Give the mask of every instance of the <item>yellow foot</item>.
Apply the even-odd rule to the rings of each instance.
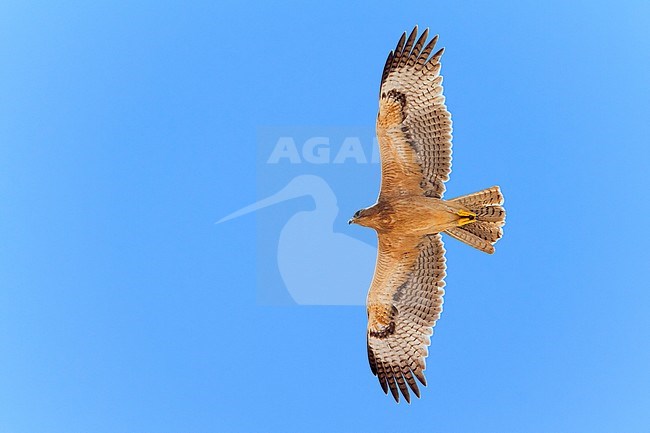
[[[470,211],[460,210],[456,212],[458,213],[457,214],[460,218],[457,222],[458,226],[460,227],[475,221],[476,219],[476,214]]]

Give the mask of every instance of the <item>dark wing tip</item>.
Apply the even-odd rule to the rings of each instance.
[[[393,375],[401,393],[404,397],[408,404],[410,402],[410,396],[408,388],[403,375],[402,370],[398,365],[392,366],[392,371]]]
[[[382,75],[380,86],[380,97],[381,95],[381,87],[386,80],[391,70],[391,68],[395,54],[394,51],[390,51],[389,55],[388,56],[383,70]]]
[[[441,48],[432,56],[431,60],[436,62],[439,61],[444,52],[445,48]]]
[[[407,65],[410,67],[422,68],[427,63],[437,64],[444,49],[437,51],[431,58],[430,55],[440,36],[436,34],[425,46],[429,33],[429,27],[425,28],[418,39],[419,28],[416,24],[411,33],[403,32],[395,48],[389,55],[385,64],[382,75],[381,86],[385,82],[389,74],[393,71]]]
[[[427,39],[429,30],[427,27],[422,33],[415,44],[411,53],[409,60],[409,66],[413,66],[420,54],[423,46]]]
[[[420,391],[414,378],[411,369],[407,368],[406,368],[403,373],[406,380],[410,388],[417,398],[420,398]]]
[[[382,363],[376,363],[375,361],[375,365],[377,373],[376,375],[382,389],[385,394],[389,393],[388,392],[388,384],[384,367]]]
[[[398,384],[402,395],[403,395],[406,402],[410,404],[411,399],[410,398],[410,394],[408,388],[404,382],[402,378],[400,378],[400,380]]]
[[[383,367],[386,373],[386,379],[388,383],[389,388],[393,397],[398,404],[399,402],[399,393],[395,378],[389,365]]]
[[[418,29],[417,24],[410,34],[407,41],[405,46],[404,51],[407,55],[410,54],[411,48],[412,48],[416,38],[418,31]]]
[[[394,51],[397,57],[398,56],[402,53],[404,45],[406,40],[407,34],[406,32],[403,32],[394,50]]]
[[[423,372],[421,369],[417,368],[418,369],[413,370],[414,375],[415,375],[422,385],[427,386],[427,382]]]
[[[367,343],[367,347],[368,357],[369,362],[373,375],[377,376],[378,371],[377,370],[377,365],[375,356],[373,351],[369,343]]]

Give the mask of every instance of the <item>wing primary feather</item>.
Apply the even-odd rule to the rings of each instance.
[[[405,381],[401,369],[396,365],[392,367],[394,376],[396,380],[398,387],[408,404],[410,402],[410,396],[408,388]]]
[[[406,64],[410,57],[411,51],[417,35],[418,30],[418,26],[416,25],[410,34],[403,49],[403,56],[401,56],[400,61],[397,67],[400,67]]]
[[[410,34],[405,46],[404,51],[409,55],[416,39],[418,32],[418,27],[416,24]]]
[[[392,51],[391,51],[388,56],[383,70],[379,93],[380,91],[380,98],[381,96],[381,88],[386,80],[390,72],[394,56],[394,52]]]
[[[384,369],[386,373],[386,378],[392,395],[396,402],[399,402],[399,393],[391,367],[387,364],[384,364]]]
[[[413,66],[419,56],[425,41],[428,38],[429,28],[426,28],[416,43],[409,58],[408,66]]]
[[[367,344],[368,359],[373,375],[377,376],[377,365],[373,350],[370,346],[369,341]]]
[[[444,47],[440,49],[432,56],[431,61],[432,62],[438,63],[445,50]]]
[[[440,59],[444,52],[444,48],[439,49],[427,62],[424,67],[425,74],[434,75],[439,75],[441,66]]]
[[[378,379],[381,387],[384,393],[387,394],[388,394],[388,387],[386,377],[382,369],[382,373],[378,375]]]
[[[412,370],[414,374],[420,382],[422,385],[427,386],[427,382],[422,370],[418,368],[414,370]]]
[[[404,46],[406,39],[407,33],[403,32],[402,36],[400,38],[396,47],[394,51],[395,51],[396,57],[400,57],[403,51]]]
[[[420,54],[417,61],[420,66],[424,65],[427,61],[429,56],[436,44],[438,39],[438,35],[435,35],[428,43]]]
[[[393,57],[391,61],[390,66],[388,69],[388,73],[394,69],[399,63],[400,59],[402,55],[404,45],[406,38],[406,32],[404,32],[401,37],[394,51]]]
[[[385,394],[388,394],[388,385],[387,380],[386,373],[384,369],[383,363],[379,362],[377,364],[377,373],[378,371],[377,377],[379,381],[380,385],[382,389]]]
[[[411,369],[407,368],[403,369],[403,374],[406,380],[406,381],[413,392],[419,399],[420,397],[420,392],[416,382],[412,374]]]

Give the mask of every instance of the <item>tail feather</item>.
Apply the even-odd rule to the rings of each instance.
[[[498,186],[496,186],[471,194],[462,196],[449,201],[460,204],[477,215],[475,221],[464,225],[447,230],[446,233],[455,238],[473,247],[490,254],[494,253],[495,250],[493,245],[500,239],[503,233],[502,227],[505,223],[506,212],[502,206],[504,199]]]
[[[475,212],[486,206],[499,205],[503,204],[504,198],[498,186],[495,186],[470,194],[458,197],[449,201],[459,203],[465,206],[469,209]]]
[[[502,226],[505,222],[505,217],[506,215],[505,210],[502,206],[498,205],[489,205],[491,206],[486,206],[475,211],[477,216],[477,220],[487,222],[500,223]]]
[[[449,235],[473,247],[489,254],[493,254],[495,250],[494,246],[489,242],[474,234],[465,229],[466,225],[465,227],[457,227],[444,231]]]
[[[495,223],[478,220],[478,221],[466,225],[461,228],[484,240],[489,242],[493,244],[497,241],[502,237],[503,231],[501,227],[496,225]]]

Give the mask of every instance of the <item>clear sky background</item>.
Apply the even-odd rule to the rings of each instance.
[[[241,2],[3,2],[0,8],[0,433],[206,432],[224,431],[647,432],[650,428],[650,237],[646,220],[650,212],[650,7],[646,1],[415,2],[410,4],[327,2],[258,5]],[[449,271],[444,313],[433,337],[423,398],[407,406],[384,395],[368,367],[365,343],[366,313],[362,307],[268,306],[258,301],[258,223],[287,208],[282,205],[215,226],[221,217],[257,200],[258,128],[262,126],[373,127],[381,67],[400,34],[416,23],[441,35],[446,96],[454,121],[454,169],[447,193],[456,196],[498,183],[505,193],[509,219],[495,256],[487,256],[450,239],[447,243]],[[350,214],[374,200],[380,178],[362,173],[341,191],[336,230],[372,242],[372,234],[344,224]],[[294,201],[285,206],[308,207],[308,202]]]

